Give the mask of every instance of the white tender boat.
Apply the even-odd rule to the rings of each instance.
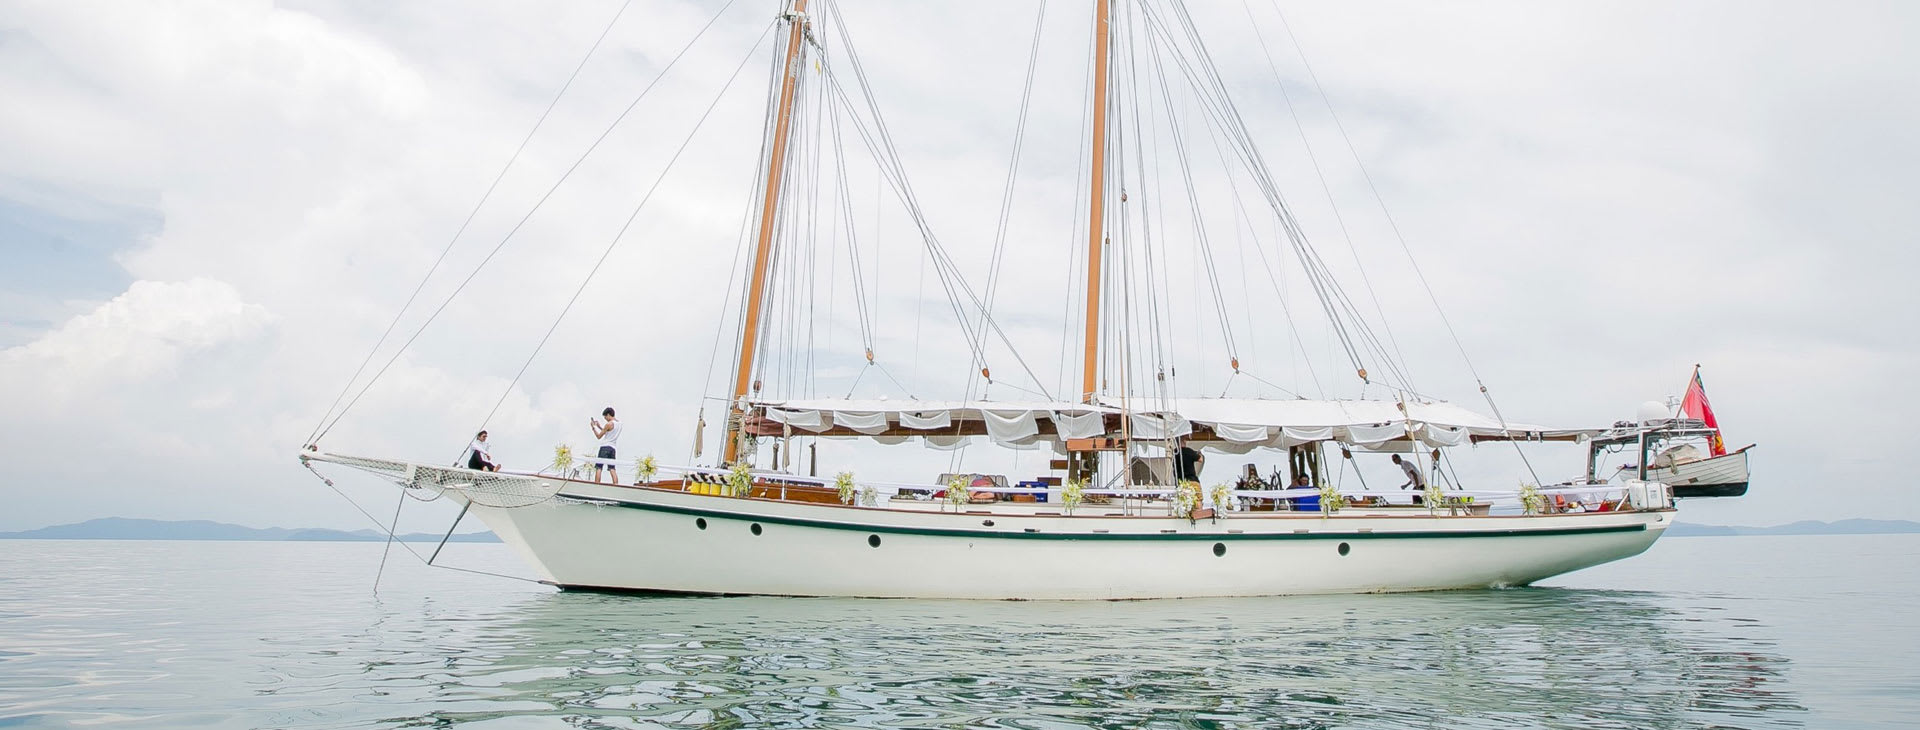
[[[798,108],[834,110],[872,96],[831,0],[818,18],[805,0],[795,0],[775,21],[777,72],[771,76],[752,244],[739,299],[739,326],[720,457],[705,466],[599,461],[561,450],[544,470],[487,472],[321,450],[322,426],[299,455],[310,469],[345,467],[390,481],[412,497],[450,500],[486,523],[548,583],[568,589],[708,594],[996,599],[1130,599],[1438,590],[1521,585],[1642,552],[1669,528],[1675,511],[1669,488],[1656,480],[1580,480],[1550,488],[1476,489],[1451,479],[1444,453],[1480,442],[1585,442],[1603,430],[1525,425],[1476,412],[1418,392],[1302,234],[1179,0],[1133,3],[1116,33],[1113,0],[1094,0],[1085,201],[1084,276],[1058,282],[1069,298],[1083,294],[1082,332],[1061,335],[1081,366],[1075,397],[986,398],[988,341],[1013,346],[992,319],[992,287],[983,295],[954,271],[914,200],[878,109],[846,112],[846,118],[909,213],[974,356],[956,400],[815,398],[762,386],[776,325],[800,315],[774,291],[769,269],[799,236],[787,190],[839,157],[841,150],[789,152],[829,136],[794,134]],[[1207,124],[1250,181],[1254,204],[1265,207],[1318,302],[1368,398],[1199,398],[1178,396],[1177,373],[1159,353],[1175,350],[1169,336],[1136,323],[1164,281],[1135,271],[1149,190],[1133,154],[1141,110],[1165,114],[1176,139],[1180,124]],[[1052,451],[1044,476],[1011,481],[994,474],[950,473],[924,484],[859,480],[857,459],[831,478],[798,473],[795,456],[820,439]],[[1189,452],[1285,455],[1284,472],[1205,487],[1192,479]],[[1347,472],[1354,455],[1391,453],[1428,484],[1418,492],[1369,488]],[[1199,113],[1154,108],[1154,90],[1186,81]],[[597,463],[640,475],[634,484],[584,481],[581,468]],[[1125,83],[1109,81],[1110,56],[1126,53]],[[1231,377],[1252,377],[1233,353]],[[863,335],[867,365],[876,363],[871,336]]]
[[[1718,427],[1708,427],[1699,419],[1681,417],[1650,420],[1639,424],[1623,423],[1590,439],[1589,478],[1596,481],[1603,478],[1599,465],[1600,455],[1610,450],[1633,449],[1636,459],[1618,467],[1619,472],[1631,471],[1634,479],[1659,482],[1668,485],[1675,498],[1739,497],[1747,493],[1750,481],[1748,458],[1751,444],[1717,456],[1701,449],[1719,435]]]

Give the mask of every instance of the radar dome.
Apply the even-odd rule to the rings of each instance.
[[[1636,420],[1641,423],[1671,418],[1672,414],[1664,403],[1650,400],[1639,405],[1636,412]]]

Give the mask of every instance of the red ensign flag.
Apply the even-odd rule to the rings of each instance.
[[[1697,368],[1682,403],[1682,412],[1686,417],[1700,420],[1714,432],[1709,438],[1710,451],[1712,456],[1726,455],[1726,451],[1715,416],[1709,403]]]

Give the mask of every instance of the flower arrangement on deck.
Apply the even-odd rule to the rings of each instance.
[[[1536,485],[1523,482],[1520,491],[1520,499],[1525,513],[1530,515],[1545,513],[1546,505],[1546,500]]]
[[[876,488],[870,484],[860,485],[858,496],[859,502],[862,506],[871,507],[878,507],[878,496]]]
[[[1066,481],[1062,490],[1062,505],[1066,513],[1070,515],[1084,500],[1084,491],[1089,481],[1083,477]]]
[[[1209,493],[1209,502],[1218,515],[1224,515],[1230,508],[1233,500],[1232,496],[1233,484],[1221,483],[1213,486]]]
[[[752,476],[750,466],[744,462],[738,462],[729,468],[725,480],[728,490],[728,496],[739,497],[745,497],[750,494],[752,486]]]
[[[844,471],[837,474],[834,479],[834,485],[837,491],[839,499],[842,504],[852,504],[857,496],[857,489],[853,474],[850,472]]]
[[[1423,488],[1423,501],[1428,508],[1430,513],[1442,506],[1446,499],[1444,494],[1438,486],[1430,483]]]
[[[570,446],[562,444],[556,445],[553,459],[549,467],[563,477],[571,476],[574,460]]]
[[[638,483],[645,484],[652,483],[658,472],[658,466],[654,456],[650,454],[636,460],[635,467]]]
[[[957,509],[968,503],[969,497],[967,488],[969,483],[962,475],[955,475],[948,480],[945,491],[945,500]]]
[[[1194,512],[1202,506],[1203,502],[1202,489],[1200,483],[1193,481],[1182,481],[1177,484],[1172,497],[1172,511],[1174,516],[1192,519]]]
[[[1319,505],[1323,516],[1329,515],[1336,512],[1346,504],[1337,487],[1331,484],[1325,484],[1319,490]]]

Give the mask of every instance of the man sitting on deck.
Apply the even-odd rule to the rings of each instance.
[[[498,471],[498,465],[492,459],[488,442],[488,432],[483,430],[478,432],[469,449],[469,456],[466,467],[473,470]]]
[[[1289,498],[1290,509],[1297,511],[1320,511],[1320,500],[1318,491],[1314,489],[1311,477],[1305,473],[1295,474],[1293,481],[1288,488],[1288,492],[1304,493],[1312,496]]]

